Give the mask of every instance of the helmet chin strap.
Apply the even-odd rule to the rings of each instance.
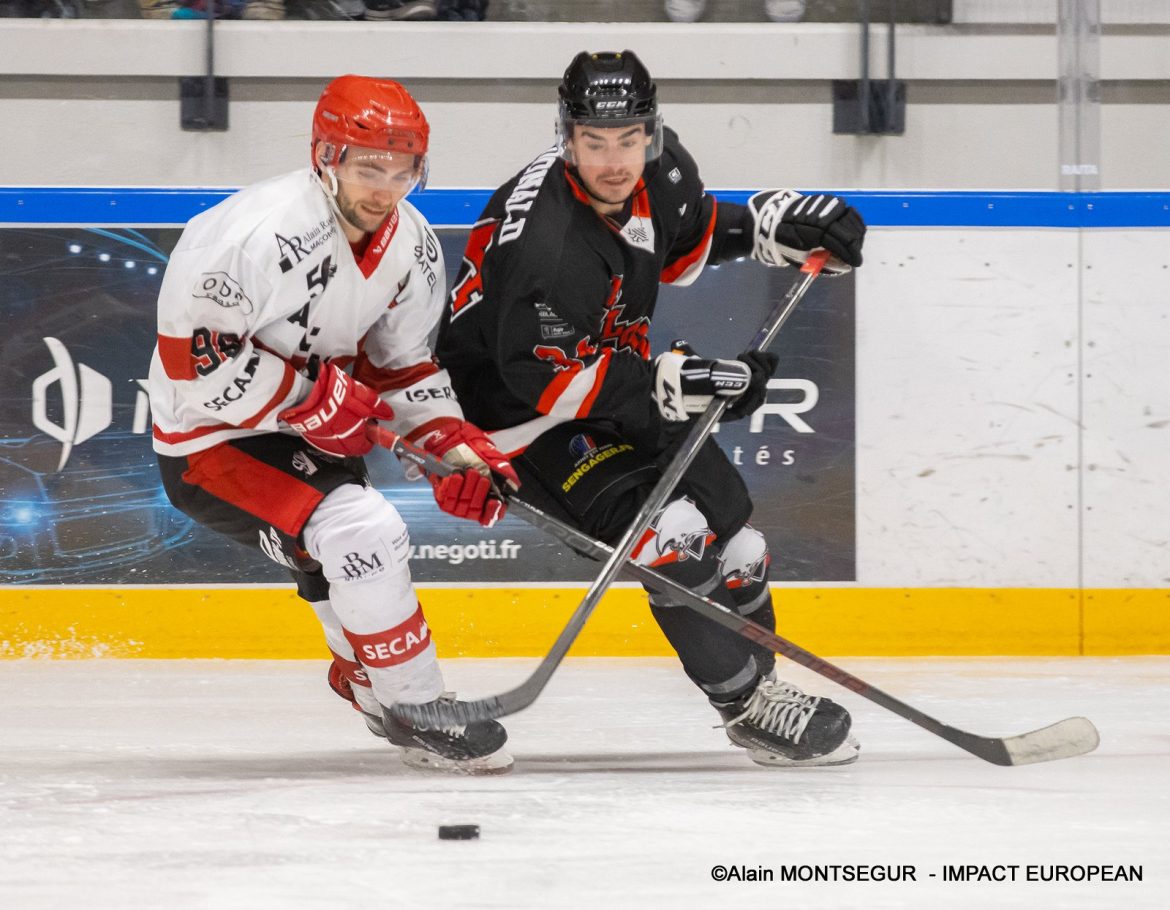
[[[342,212],[337,202],[338,183],[335,171],[332,167],[327,166],[314,171],[314,176],[327,197],[328,203],[338,222],[343,228],[347,225],[361,231],[360,226],[354,225]],[[322,170],[328,177],[328,184],[322,174]]]
[[[324,181],[319,170],[318,177],[330,198],[335,200],[339,189],[336,173],[332,166],[327,166],[322,169],[328,177],[329,182],[327,186]]]
[[[326,195],[329,203],[334,212],[338,218],[344,218],[337,204],[336,198],[339,188],[334,168],[326,166],[326,167],[315,169],[314,174],[318,183]],[[328,184],[323,176],[322,172],[328,175]]]

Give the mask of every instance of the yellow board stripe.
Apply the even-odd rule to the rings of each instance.
[[[1170,591],[1163,589],[970,589],[775,587],[779,634],[820,655],[914,656],[919,655],[1107,655],[1170,653]],[[321,629],[308,606],[290,590],[271,588],[34,588],[0,587],[0,658],[204,658],[299,659],[326,655]],[[544,656],[585,592],[583,587],[525,588],[425,588],[419,593],[441,657]],[[672,654],[637,587],[610,590],[570,653],[577,656],[662,656]]]

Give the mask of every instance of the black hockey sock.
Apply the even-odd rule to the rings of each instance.
[[[718,701],[731,701],[753,688],[761,677],[771,670],[773,659],[771,654],[748,640],[681,605],[673,605],[665,598],[655,594],[651,598],[651,610],[659,626],[678,655],[688,677],[710,697]],[[715,560],[704,559],[700,562],[688,561],[657,567],[659,572],[731,609],[736,609],[730,594],[715,571],[699,572],[699,565],[715,570]],[[771,602],[766,605],[770,620]],[[696,577],[701,574],[706,575],[705,581]]]
[[[747,618],[769,630],[774,632],[776,627],[774,611],[772,600],[769,596],[761,606],[751,613],[747,614]],[[764,676],[772,672],[775,664],[775,654],[768,648],[754,642],[749,645]]]

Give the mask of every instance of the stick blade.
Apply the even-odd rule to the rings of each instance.
[[[1088,753],[1096,749],[1100,741],[1099,734],[1092,722],[1083,717],[1072,717],[1038,730],[1005,739],[1003,741],[1010,766],[1037,763],[1069,758]]]
[[[486,699],[471,701],[440,701],[423,704],[395,704],[388,709],[398,719],[412,726],[425,729],[437,729],[459,726],[495,719],[509,713],[498,697],[491,697]]]

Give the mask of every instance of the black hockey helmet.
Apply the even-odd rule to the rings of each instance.
[[[573,127],[583,125],[612,128],[641,124],[652,140],[647,148],[646,161],[658,158],[662,147],[662,122],[657,103],[657,88],[645,66],[633,51],[625,50],[621,52],[578,53],[567,68],[559,88],[559,115],[558,130],[563,142],[571,138]]]

